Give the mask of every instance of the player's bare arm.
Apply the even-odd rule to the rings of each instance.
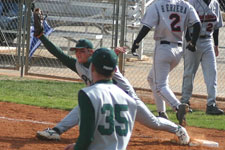
[[[125,53],[126,51],[126,47],[116,47],[114,50],[114,52],[118,55],[121,53]]]
[[[216,46],[214,46],[215,55],[216,57],[219,56],[219,50],[218,45]]]

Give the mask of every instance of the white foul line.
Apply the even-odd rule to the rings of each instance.
[[[0,119],[3,119],[11,121],[24,122],[29,122],[39,124],[44,124],[51,125],[55,125],[55,123],[47,122],[38,121],[25,119],[17,119],[5,117],[1,117],[0,115]]]

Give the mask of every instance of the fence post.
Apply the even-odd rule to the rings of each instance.
[[[27,0],[27,4],[26,2],[27,8],[27,24],[26,29],[27,33],[26,40],[26,54],[25,69],[25,75],[29,74],[28,73],[29,65],[29,59],[30,43],[30,34],[31,18],[32,14],[31,13],[31,5],[32,1],[28,0]]]
[[[126,19],[126,10],[127,0],[122,0],[122,6],[121,21],[121,26],[120,41],[120,46],[122,47],[124,46],[125,36]],[[119,56],[119,68],[121,73],[124,74],[124,67],[125,61],[125,57],[124,53],[120,53]]]
[[[22,20],[23,10],[23,6],[24,0],[20,0],[19,3],[19,17],[18,28],[17,43],[18,58],[18,69],[20,68],[21,64],[21,44],[22,30]]]
[[[118,44],[118,26],[119,22],[118,24],[119,18],[119,12],[120,0],[115,0],[117,1],[116,6],[116,22],[115,31],[115,35],[114,48],[116,48]],[[114,22],[113,23],[114,25]]]
[[[140,44],[140,47],[138,52],[139,58],[141,61],[143,58],[143,51],[144,43],[143,45],[144,41],[143,43],[144,39],[143,39]],[[146,6],[146,0],[142,0],[141,5],[141,18],[143,18],[145,12]]]
[[[26,33],[27,21],[27,15],[26,11],[27,9],[27,5],[26,4],[27,0],[25,0],[25,8],[23,13],[25,14],[23,19],[23,16],[22,19],[21,17],[23,26],[22,31],[22,36],[23,34],[22,39],[22,47],[21,62],[21,72],[20,76],[23,77],[24,73],[24,53],[25,49],[24,51],[25,47],[25,41],[26,43],[25,38]]]

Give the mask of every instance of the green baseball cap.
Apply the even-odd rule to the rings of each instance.
[[[93,45],[91,41],[87,39],[81,39],[75,44],[77,45],[73,48],[70,48],[70,51],[74,51],[78,48],[84,48],[93,49]]]
[[[100,73],[104,75],[108,75],[112,73],[115,69],[117,64],[117,58],[118,58],[116,54],[113,50],[105,48],[100,48],[96,50],[95,51],[92,56],[91,61],[95,67],[99,74]]]

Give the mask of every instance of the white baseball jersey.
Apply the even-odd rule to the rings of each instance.
[[[183,0],[156,0],[150,5],[148,7],[144,16],[142,20],[142,24],[150,28],[155,27],[156,25],[154,37],[155,41],[162,40],[177,43],[182,43],[183,39],[183,32],[185,32],[188,24],[188,26],[190,26],[197,22],[199,22],[199,19],[197,14],[193,7],[187,2]]]
[[[76,63],[76,69],[78,74],[88,87],[89,86],[92,84],[91,67],[87,67],[89,68],[85,67],[82,63],[81,65],[77,60]]]
[[[127,79],[123,76],[119,70],[118,66],[117,65],[116,70],[112,78],[115,84],[123,90],[130,96],[134,99],[136,100],[140,100],[139,99],[136,94],[134,90]],[[85,67],[82,63],[81,65],[77,60],[76,65],[76,69],[78,74],[88,87],[89,86],[91,85],[93,81],[92,82],[91,69],[91,65],[89,68]]]
[[[125,150],[128,144],[132,132],[136,114],[137,106],[135,101],[123,91],[115,85],[111,84],[97,83],[92,86],[81,89],[87,94],[94,108],[95,114],[95,125],[94,138],[88,149],[91,150]]]
[[[220,12],[220,9],[219,4],[217,0],[211,0],[209,6],[202,0],[189,0],[189,2],[196,10],[198,14],[202,24],[200,35],[201,36],[206,36],[204,35],[212,36],[213,33],[215,29],[217,29],[223,26],[223,21],[222,16]],[[192,30],[190,30],[190,33],[192,33]]]

